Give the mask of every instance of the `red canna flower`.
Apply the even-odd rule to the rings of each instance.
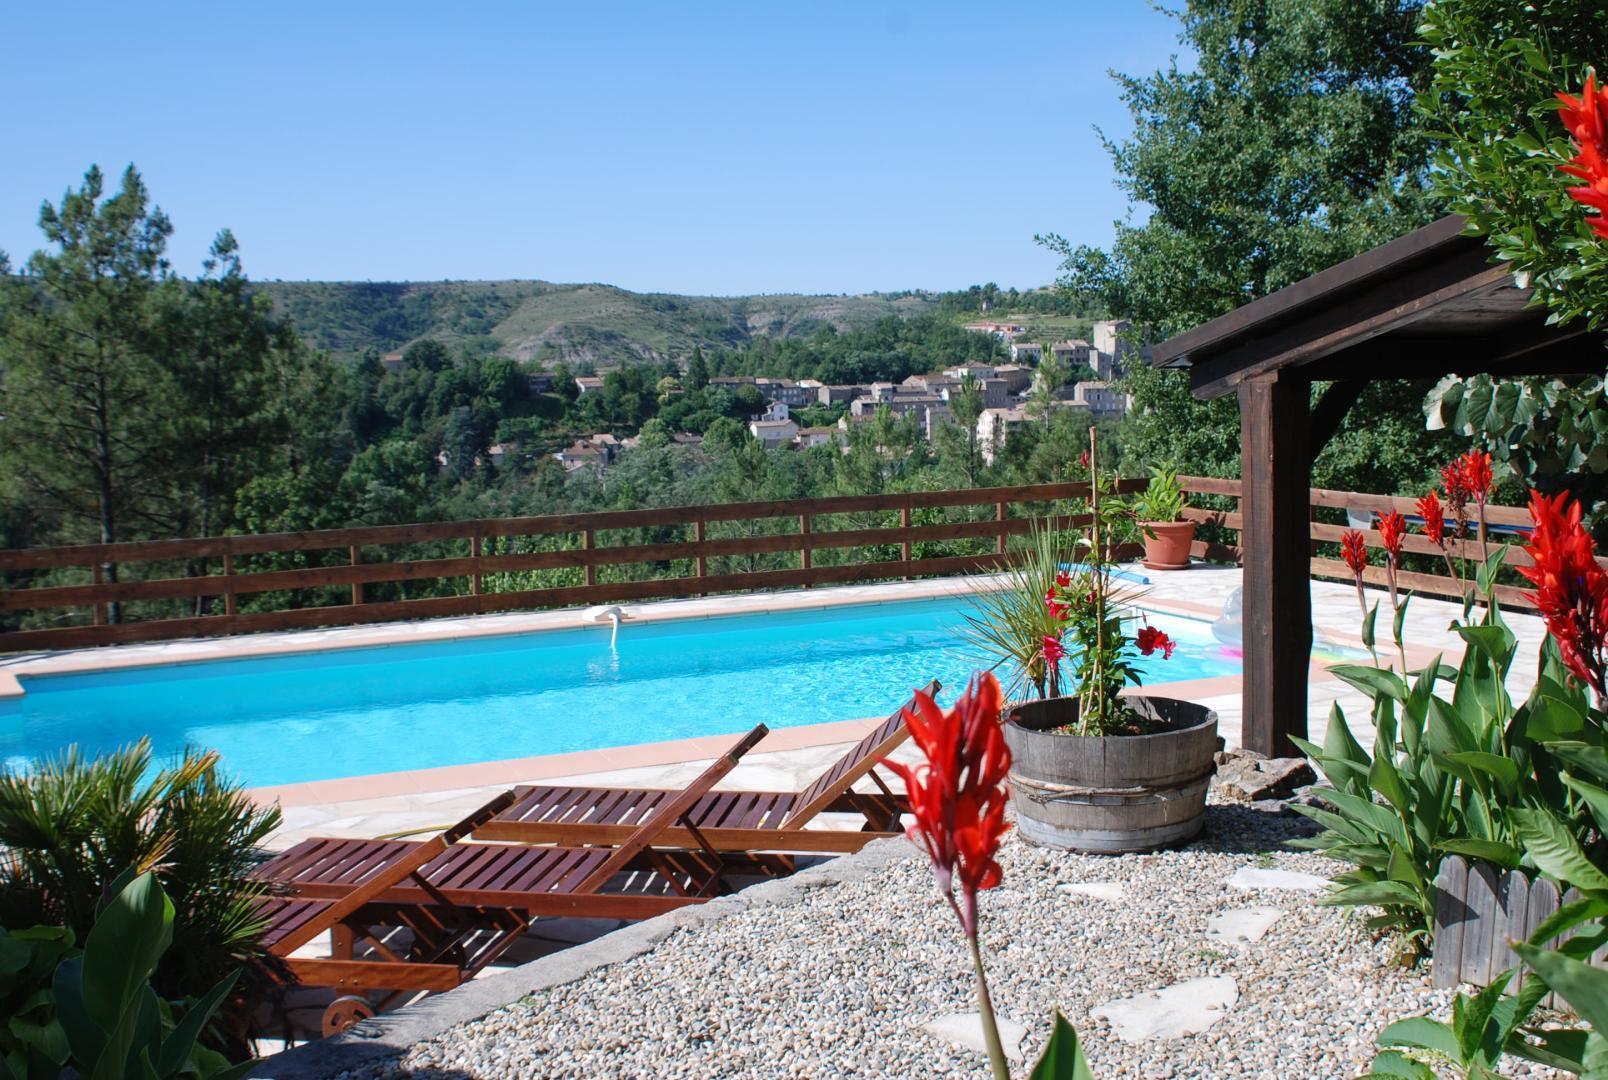
[[[939,888],[956,913],[968,938],[976,937],[976,892],[998,886],[1003,872],[995,857],[1008,826],[1004,819],[1006,799],[1005,782],[1011,759],[1000,724],[1001,690],[993,673],[984,673],[974,678],[953,708],[944,713],[927,693],[916,693],[916,711],[905,710],[904,720],[927,762],[911,768],[890,760],[883,762],[904,780],[915,822],[908,831],[909,838],[929,854]],[[958,881],[960,898],[954,893]]]
[[[1071,580],[1070,573],[1065,570],[1059,570],[1055,576],[1055,583],[1058,588],[1064,589],[1069,587]]]
[[[1353,529],[1345,532],[1342,541],[1342,550],[1344,559],[1360,583],[1368,563],[1368,558],[1365,537],[1360,531]]]
[[[1444,548],[1445,519],[1442,505],[1436,492],[1432,490],[1425,496],[1417,500],[1417,510],[1424,523],[1423,528],[1424,534],[1437,546]]]
[[[1399,567],[1406,527],[1405,519],[1399,512],[1392,510],[1378,516],[1378,529],[1383,547],[1392,567]]]
[[[1582,524],[1582,507],[1564,491],[1551,499],[1532,490],[1528,507],[1535,526],[1525,548],[1535,565],[1517,568],[1537,589],[1526,596],[1535,603],[1569,670],[1596,693],[1600,704],[1608,704],[1608,573],[1596,562],[1594,540]]]
[[[1153,654],[1157,649],[1162,650],[1163,659],[1170,659],[1176,646],[1176,642],[1171,639],[1162,631],[1153,626],[1145,625],[1138,632],[1136,636],[1136,643],[1141,653],[1148,656]]]
[[[1071,615],[1071,610],[1069,605],[1061,602],[1053,600],[1049,602],[1048,607],[1051,617],[1061,622],[1065,622],[1069,620]]]
[[[1085,471],[1089,470],[1091,462],[1091,456],[1089,450],[1084,450],[1080,455],[1078,459],[1079,466]]]
[[[1064,645],[1058,636],[1046,635],[1043,639],[1043,654],[1046,662],[1053,665],[1059,662],[1065,655]]]
[[[1604,115],[1608,108],[1608,87],[1597,88],[1594,74],[1588,75],[1582,95],[1578,99],[1563,93],[1556,94],[1563,105],[1559,116],[1576,142],[1577,154],[1569,164],[1559,166],[1559,170],[1585,181],[1582,186],[1569,189],[1570,196],[1585,206],[1596,210],[1598,214],[1587,218],[1588,224],[1599,237],[1608,238],[1608,181],[1608,135],[1605,131]]]
[[[1457,466],[1463,481],[1463,487],[1469,497],[1478,504],[1483,504],[1488,497],[1493,480],[1490,453],[1478,450],[1471,450],[1458,459]]]

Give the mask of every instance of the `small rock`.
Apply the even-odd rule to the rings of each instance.
[[[975,1012],[942,1015],[922,1025],[923,1030],[942,1040],[986,1054],[988,1051],[980,1014]],[[1002,1016],[995,1015],[1001,1043],[1007,1058],[1018,1062],[1024,1059],[1020,1044],[1028,1031],[1025,1026]]]
[[[1079,895],[1114,902],[1124,898],[1124,888],[1119,882],[1071,882],[1059,884],[1058,889],[1069,894]]]
[[[1209,921],[1206,936],[1221,942],[1233,944],[1250,944],[1259,941],[1273,924],[1286,913],[1281,909],[1264,905],[1228,911],[1214,917]]]
[[[1274,889],[1316,892],[1326,889],[1330,884],[1329,879],[1310,874],[1272,868],[1240,867],[1225,883],[1231,887],[1245,890]]]
[[[1154,1039],[1170,1039],[1203,1032],[1223,1018],[1238,1000],[1237,983],[1226,975],[1186,980],[1148,993],[1109,1002],[1090,1010],[1090,1016],[1107,1020],[1120,1040],[1130,1043],[1138,1043]]]
[[[1314,782],[1317,776],[1306,758],[1268,758],[1254,751],[1240,749],[1214,754],[1218,767],[1215,783],[1224,796],[1240,801],[1251,802],[1289,797],[1298,789]]]

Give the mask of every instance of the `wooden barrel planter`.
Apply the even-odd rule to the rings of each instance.
[[[1080,736],[1053,733],[1078,719],[1076,699],[1052,698],[1017,703],[1006,707],[1004,733],[1013,757],[1010,781],[1018,831],[1025,840],[1043,846],[1089,853],[1120,853],[1150,851],[1189,840],[1202,829],[1208,784],[1215,770],[1217,714],[1196,703],[1167,698],[1129,697],[1130,706],[1158,729],[1143,735]]]
[[[1436,880],[1436,902],[1431,969],[1433,985],[1447,989],[1465,983],[1484,987],[1508,968],[1521,968],[1506,990],[1516,994],[1529,972],[1511,947],[1512,941],[1525,941],[1562,905],[1582,899],[1578,890],[1571,889],[1561,897],[1555,882],[1481,862],[1471,862],[1452,854],[1442,860]],[[1608,945],[1592,956],[1593,965],[1608,968]],[[1543,1002],[1554,1009],[1568,1006],[1553,994]],[[1561,936],[1554,946],[1578,933],[1578,929]]]

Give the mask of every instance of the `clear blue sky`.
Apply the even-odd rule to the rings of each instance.
[[[174,223],[173,265],[191,275],[216,229],[233,228],[254,279],[374,280],[541,278],[687,293],[836,292],[1047,283],[1057,262],[1031,239],[1044,230],[1103,245],[1124,208],[1093,127],[1124,133],[1128,121],[1107,70],[1151,71],[1176,51],[1175,24],[1141,0],[1025,4],[863,3],[210,3],[7,5],[0,50],[11,102],[0,125],[0,245],[18,262],[40,244],[36,212],[97,162],[113,177],[133,161]]]

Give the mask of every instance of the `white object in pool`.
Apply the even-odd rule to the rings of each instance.
[[[620,623],[624,615],[621,608],[617,606],[605,605],[586,609],[581,616],[583,621],[590,623],[598,623],[611,622],[612,626],[610,643],[611,649],[615,647]]]

